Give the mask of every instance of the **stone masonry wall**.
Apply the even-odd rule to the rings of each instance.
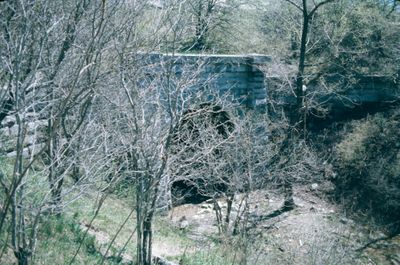
[[[172,64],[172,70],[175,74],[179,74],[188,66],[197,66],[199,72],[197,81],[198,85],[206,84],[221,95],[225,95],[228,93],[237,101],[248,107],[254,108],[266,104],[267,90],[266,84],[264,81],[264,75],[260,68],[269,64],[271,60],[270,56],[260,55],[208,55],[186,54],[176,54],[172,55],[160,54],[143,54],[147,64],[168,63]],[[165,71],[166,68],[164,64],[162,67],[152,67],[151,72],[161,71]]]

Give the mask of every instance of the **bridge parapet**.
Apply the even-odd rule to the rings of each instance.
[[[265,105],[267,96],[267,88],[263,72],[260,69],[271,63],[271,57],[257,54],[251,55],[222,55],[186,54],[165,54],[151,53],[149,54],[143,54],[143,61],[152,66],[150,71],[154,74],[164,73],[168,73],[167,67],[172,71],[174,75],[179,75],[186,71],[197,71],[197,86],[207,86],[222,95],[230,95],[234,100],[243,104],[249,107],[254,108]]]

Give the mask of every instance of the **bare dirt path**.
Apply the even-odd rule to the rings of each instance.
[[[354,251],[372,240],[385,236],[381,232],[360,224],[345,215],[341,209],[323,198],[324,191],[322,186],[303,186],[295,188],[295,195],[294,199],[297,206],[294,210],[282,214],[273,218],[265,218],[272,212],[281,207],[283,199],[279,193],[265,190],[254,191],[249,196],[249,213],[250,221],[247,225],[249,245],[251,250],[246,252],[251,264],[365,264],[400,265],[400,236],[372,244],[360,252]],[[212,202],[204,202],[200,204],[188,204],[175,207],[155,223],[155,236],[153,244],[153,255],[169,259],[178,262],[183,255],[189,255],[216,247],[218,240],[218,230],[215,213]],[[99,250],[103,255],[112,237],[107,232],[107,226],[102,227],[99,222],[96,227],[89,227],[89,234],[95,237],[99,246]],[[131,245],[129,253],[124,254],[123,258],[127,263],[133,259],[130,254],[134,253]],[[234,204],[233,207],[231,220],[234,220],[239,208],[239,204]],[[223,200],[219,201],[223,211],[227,211]],[[118,250],[123,246],[115,241],[114,245]],[[238,195],[235,201],[239,201],[242,195]],[[82,229],[88,229],[82,222]],[[235,255],[238,253],[228,253],[228,255]],[[104,218],[105,222],[112,219]]]
[[[302,186],[295,189],[295,202],[297,206],[294,210],[282,214],[274,218],[263,220],[263,216],[267,215],[281,206],[283,198],[276,193],[269,191],[256,191],[250,194],[249,201],[251,206],[250,215],[255,218],[261,220],[251,229],[252,233],[258,240],[257,260],[261,260],[283,264],[379,264],[398,265],[400,260],[400,237],[394,238],[389,242],[373,245],[361,253],[354,251],[375,238],[382,236],[382,232],[375,231],[369,227],[358,224],[350,218],[338,207],[317,195],[323,193],[310,186]],[[172,225],[188,230],[187,234],[189,238],[204,243],[211,236],[218,232],[215,215],[212,204],[207,202],[197,205],[184,205],[176,207],[169,213],[169,218]],[[235,215],[235,209],[238,205],[234,205],[233,215]],[[178,254],[178,250],[173,254]]]

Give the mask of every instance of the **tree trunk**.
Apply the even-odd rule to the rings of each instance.
[[[52,109],[51,111],[50,118],[48,122],[48,151],[47,151],[49,167],[49,172],[48,177],[51,195],[51,204],[53,207],[52,212],[58,215],[61,211],[60,207],[61,201],[61,195],[63,180],[58,174],[59,164],[56,157],[56,150],[58,145],[58,141],[56,133],[54,130],[54,120],[52,117]]]
[[[302,8],[303,16],[302,31],[300,44],[300,48],[298,69],[296,77],[296,87],[295,91],[296,99],[296,104],[293,111],[294,113],[290,115],[291,117],[290,121],[290,125],[293,129],[289,136],[291,137],[290,141],[294,141],[294,138],[305,138],[306,132],[306,126],[305,122],[307,113],[303,105],[305,101],[303,86],[304,86],[304,72],[305,68],[306,52],[307,40],[310,17],[307,10],[307,0],[303,0],[303,4]],[[284,201],[283,210],[286,211],[292,210],[295,206],[293,195],[293,188],[291,179],[285,178],[284,183],[284,194],[285,198]]]
[[[136,253],[136,261],[138,265],[142,265],[144,260],[143,253],[143,223],[142,219],[144,209],[141,203],[142,199],[142,192],[140,180],[139,181],[138,185],[137,183],[136,198],[136,213],[137,217],[136,218],[137,222],[136,227],[137,236]]]
[[[281,180],[281,185],[283,185],[284,191],[284,202],[282,208],[283,211],[287,211],[291,210],[295,208],[295,205],[293,197],[293,188],[292,181],[293,181],[291,176],[290,176],[283,177],[283,180]],[[295,140],[295,135],[291,132],[289,132],[287,136],[283,141],[280,147],[280,149],[279,153],[283,156],[288,156],[288,158],[291,154],[291,146],[292,144]],[[293,117],[289,120],[293,121]]]
[[[152,244],[152,232],[153,206],[153,202],[154,198],[151,197],[151,189],[150,185],[147,185],[149,180],[145,180],[146,176],[140,176],[138,182],[136,200],[137,198],[137,204],[136,208],[137,214],[137,256],[136,260],[138,265],[151,265],[152,251],[151,252]]]
[[[300,45],[300,49],[298,70],[296,78],[296,92],[295,90],[296,98],[295,115],[297,116],[294,125],[300,137],[304,136],[306,130],[303,117],[304,118],[306,117],[303,112],[307,111],[303,108],[304,100],[304,93],[303,89],[304,83],[304,76],[306,53],[306,49],[308,32],[309,24],[309,15],[307,9],[307,1],[303,0],[303,19],[301,40]]]
[[[205,22],[203,16],[203,4],[200,0],[198,4],[197,17],[197,22],[195,36],[195,43],[193,47],[194,50],[202,50],[204,47],[205,42],[204,37],[205,32],[204,31],[204,24]]]
[[[137,259],[136,257],[137,264],[144,265],[151,265],[152,251],[152,216],[148,215],[144,216],[143,210],[137,209],[137,219],[138,223],[137,224]]]
[[[284,194],[285,198],[284,199],[283,210],[285,211],[289,211],[295,208],[295,205],[293,195],[293,186],[291,180],[287,179],[285,179],[284,184]]]
[[[216,216],[218,226],[219,234],[221,235],[225,233],[224,224],[224,220],[223,220],[221,207],[219,205],[218,201],[214,198],[213,197],[214,209]]]
[[[14,254],[17,259],[18,263],[18,265],[28,265],[29,263],[30,252],[25,250],[21,248],[19,248],[18,251],[14,251]]]
[[[302,0],[302,7],[287,0],[290,3],[302,11],[302,16],[303,20],[302,25],[302,31],[300,45],[300,49],[298,69],[296,77],[296,90],[295,88],[296,102],[294,112],[291,116],[290,122],[293,129],[291,136],[292,137],[291,142],[298,138],[296,137],[306,139],[307,128],[306,125],[307,114],[304,84],[304,75],[306,55],[307,41],[308,33],[311,20],[316,11],[322,6],[335,0],[326,0],[316,4],[312,10],[308,13],[307,0]],[[291,180],[285,178],[284,183],[285,202],[284,203],[283,210],[292,210],[295,206],[293,198],[293,189]]]
[[[152,219],[150,216],[146,216],[146,218],[143,224],[143,240],[144,260],[143,265],[151,265],[152,249]]]
[[[234,199],[234,194],[233,194],[227,197],[227,210],[225,218],[225,223],[226,227],[229,227],[230,220],[230,216],[232,209],[232,207]]]

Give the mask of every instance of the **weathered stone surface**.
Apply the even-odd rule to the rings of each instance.
[[[271,63],[271,57],[263,55],[227,55],[175,54],[143,54],[145,64],[149,67],[149,71],[155,75],[161,71],[165,71],[164,66],[171,63],[173,74],[178,75],[182,74],[183,72],[198,71],[197,82],[199,85],[193,86],[207,86],[214,89],[221,95],[225,95],[227,92],[231,94],[233,100],[251,107],[266,105],[267,88],[264,79],[264,74],[259,67],[264,67]]]

